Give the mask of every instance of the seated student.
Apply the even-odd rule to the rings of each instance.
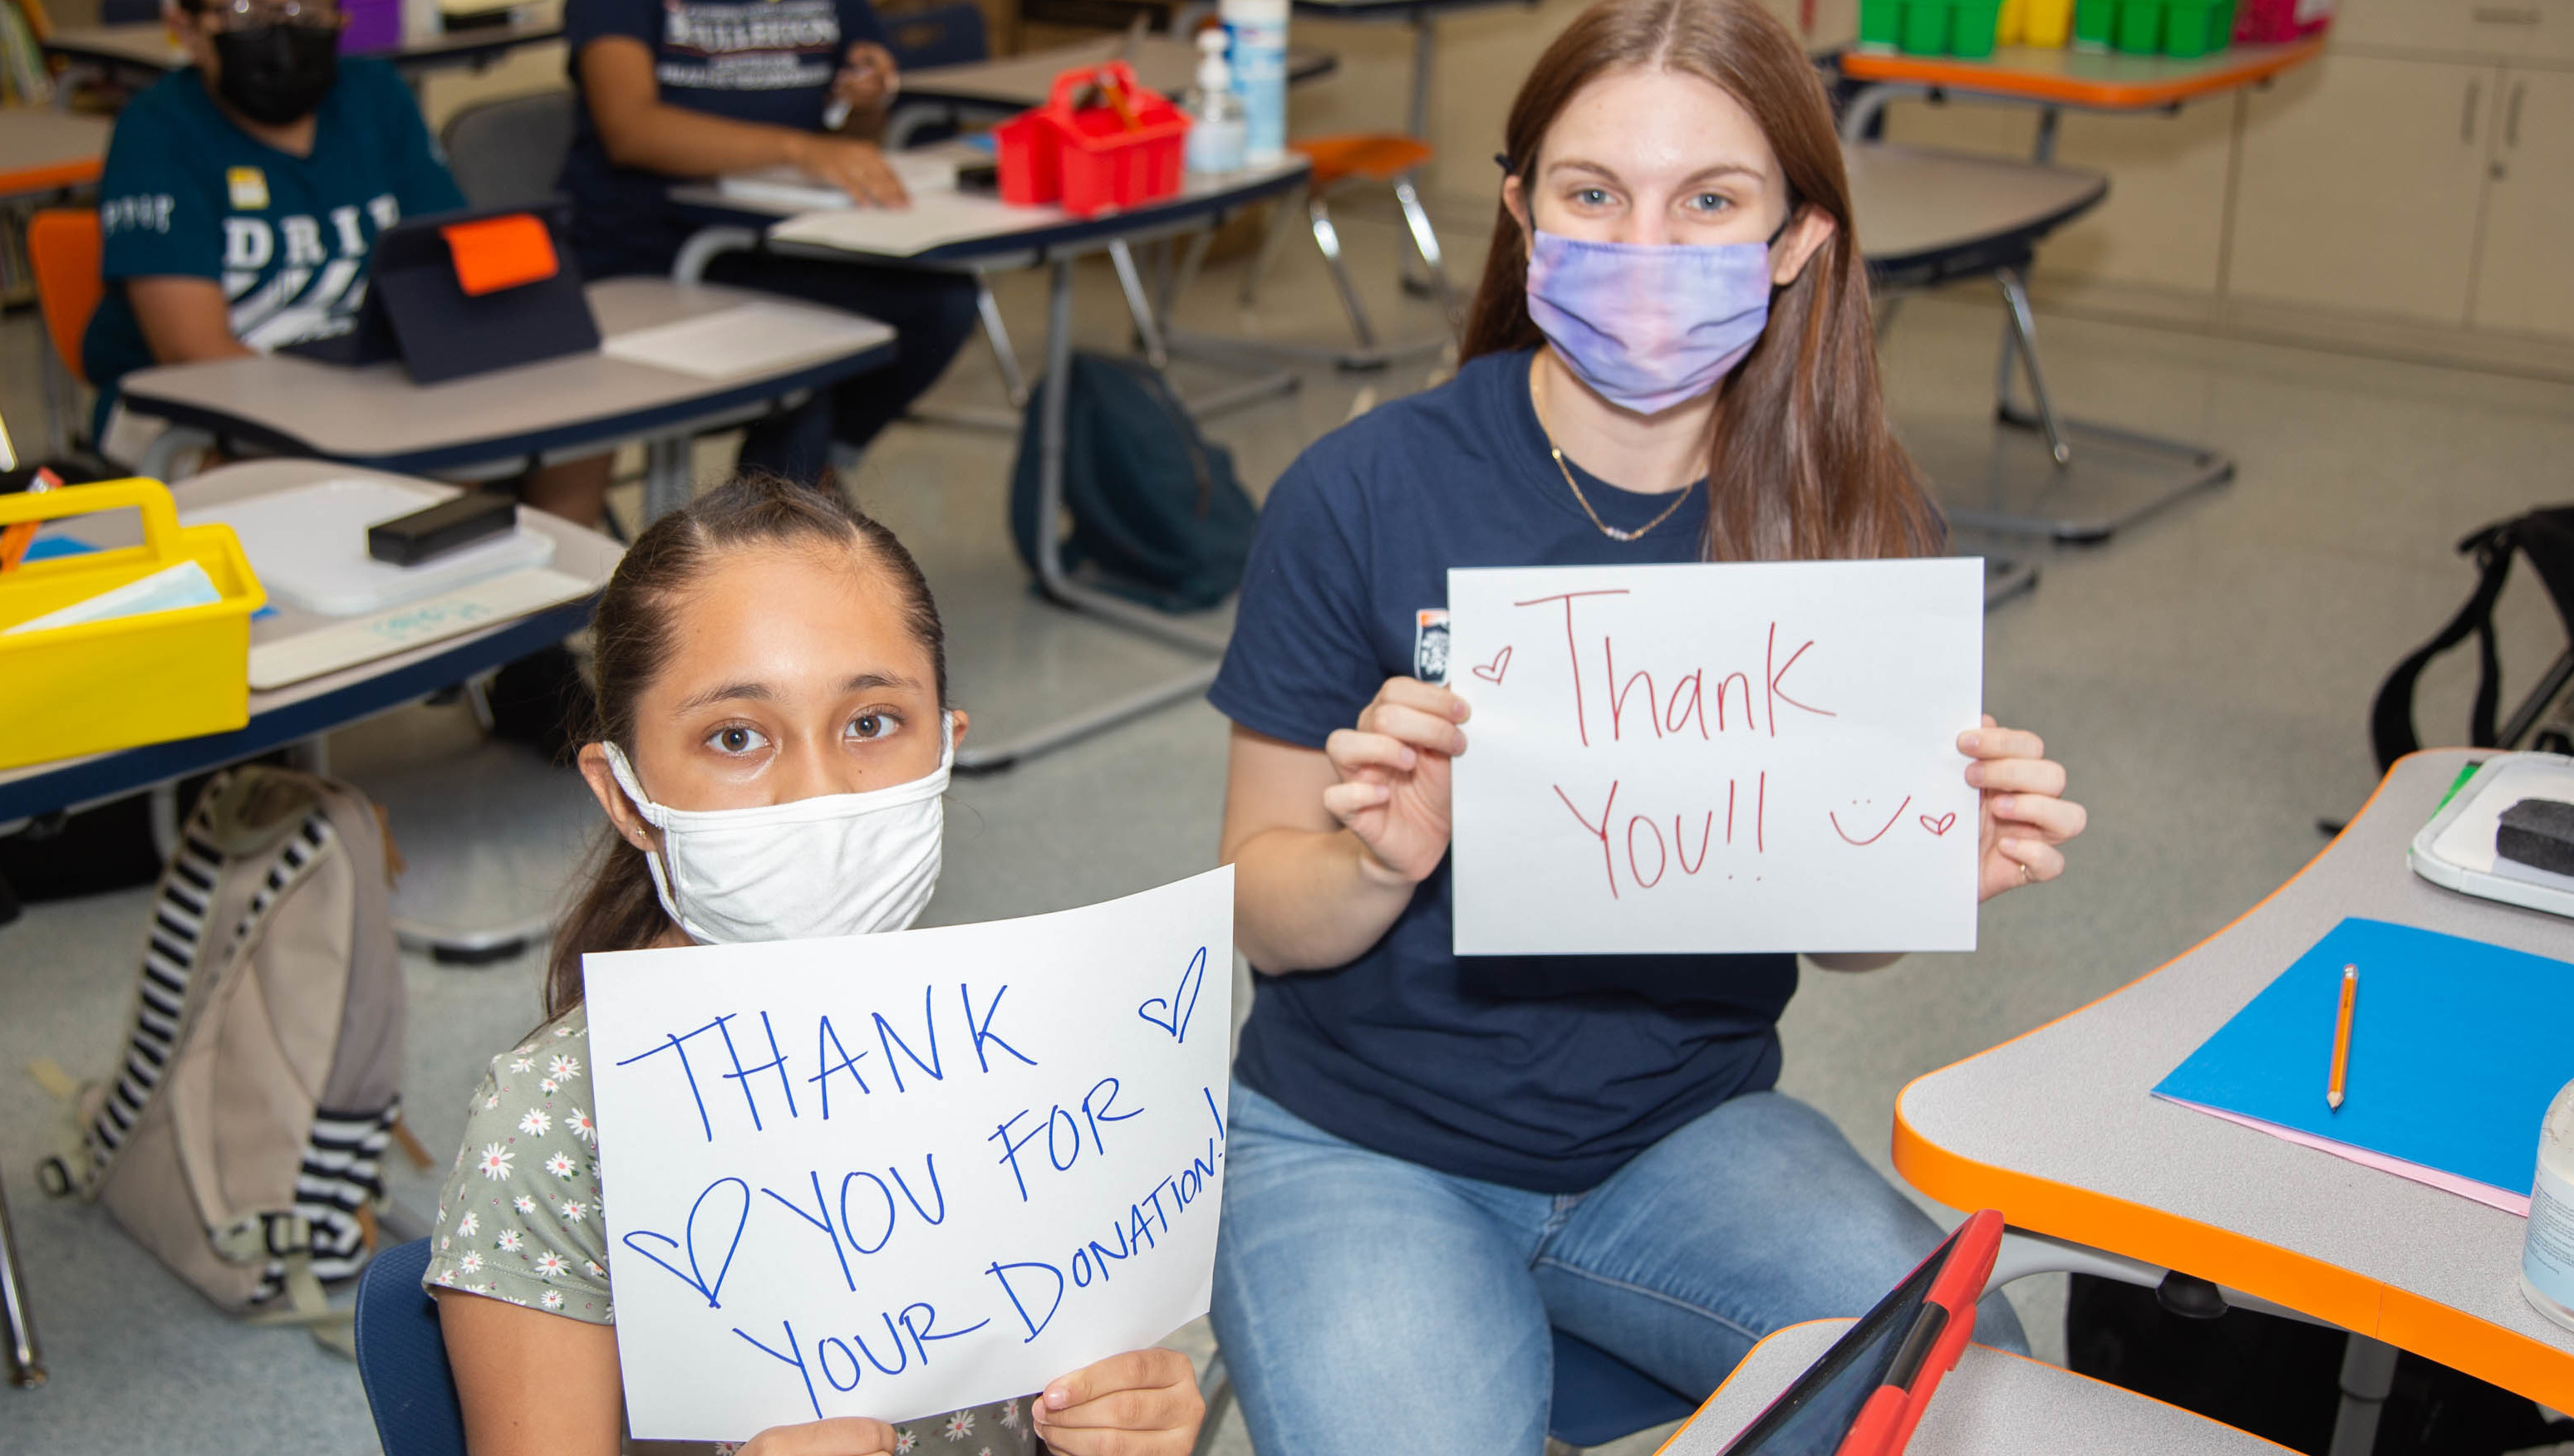
[[[575,248],[589,277],[667,272],[694,227],[668,200],[671,183],[786,164],[871,206],[902,206],[902,187],[869,135],[896,88],[895,66],[868,0],[567,0],[565,19],[573,82],[584,104],[561,186],[576,202]],[[974,285],[963,274],[735,254],[714,260],[706,279],[800,297],[877,319],[898,331],[893,363],[842,382],[801,410],[755,424],[746,434],[738,465],[806,482],[821,479],[832,438],[861,447],[938,378],[976,324]],[[835,106],[845,111],[840,131],[825,130]]]
[[[440,1201],[436,1247],[424,1282],[435,1293],[474,1456],[607,1456],[620,1448],[622,1393],[591,1099],[581,957],[588,952],[901,930],[920,912],[937,884],[943,785],[967,716],[946,706],[942,628],[916,563],[889,531],[828,493],[755,477],[726,484],[651,524],[627,553],[596,609],[599,724],[579,760],[610,821],[586,884],[555,944],[547,986],[547,1025],[498,1059],[474,1095],[464,1145]],[[973,1451],[1031,1452],[1037,1439],[1062,1456],[1183,1456],[1204,1413],[1187,1357],[1158,1347],[1118,1355],[1053,1380],[1040,1394],[972,1412]],[[914,1449],[943,1419],[896,1428],[842,1418],[771,1428],[741,1448],[745,1456],[849,1456]],[[866,870],[818,896],[773,851],[741,861],[741,829],[755,825],[800,849],[793,860]],[[827,810],[778,820],[775,807],[799,800]],[[687,872],[674,882],[664,864],[675,853]]]
[[[332,0],[180,0],[168,17],[192,62],[140,94],[116,121],[100,191],[105,292],[83,340],[83,370],[100,391],[94,425],[101,452],[124,463],[139,459],[155,428],[117,408],[118,382],[130,371],[152,365],[243,356],[345,332],[366,296],[369,254],[377,236],[405,217],[463,208],[466,202],[438,155],[410,90],[384,61],[338,56],[341,17]],[[596,462],[537,471],[524,485],[528,503],[586,524],[597,521],[608,475],[604,456]]]
[[[1220,855],[1237,866],[1237,944],[1261,975],[1238,1057],[1212,1313],[1256,1448],[1268,1451],[1536,1456],[1548,1430],[1552,1325],[1697,1398],[1713,1390],[1756,1341],[1789,1323],[1863,1313],[1938,1242],[1940,1230],[1816,1110],[1779,1092],[1779,1023],[1800,975],[1793,955],[1458,957],[1451,952],[1451,764],[1476,731],[1417,623],[1445,602],[1449,567],[1917,556],[1941,549],[1942,522],[1886,418],[1843,159],[1818,74],[1789,31],[1751,0],[1606,0],[1576,17],[1536,63],[1509,113],[1493,243],[1453,380],[1360,417],[1306,450],[1269,495],[1213,701],[1234,723]],[[2056,879],[2086,818],[2036,737],[1984,721],[1957,739],[1964,781],[1978,790],[1981,898]],[[1997,1294],[1978,1308],[1977,1340],[2022,1348],[2019,1324]],[[1894,957],[1820,955],[1821,968],[1867,971]]]

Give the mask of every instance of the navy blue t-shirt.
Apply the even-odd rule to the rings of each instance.
[[[619,35],[637,40],[651,54],[659,101],[664,105],[741,121],[819,132],[832,80],[851,44],[885,38],[868,0],[568,0],[564,18],[574,87],[581,90],[581,53],[591,41]],[[695,225],[681,218],[666,197],[674,179],[656,172],[617,166],[610,160],[585,100],[560,185],[576,201],[574,247],[587,277],[598,278],[637,273],[665,273]]]
[[[1798,983],[1793,955],[1456,958],[1452,953],[1450,865],[1443,861],[1377,946],[1339,970],[1260,977],[1235,1072],[1247,1084],[1328,1132],[1442,1171],[1554,1194],[1590,1189],[1655,1141],[1728,1097],[1774,1086],[1781,1060],[1776,1025]],[[1446,675],[1446,572],[1452,567],[1653,563],[1698,560],[1706,512],[1703,487],[1642,540],[1619,543],[1593,525],[1551,458],[1528,388],[1528,353],[1472,360],[1446,385],[1379,407],[1313,444],[1279,480],[1266,502],[1241,594],[1237,626],[1209,700],[1241,727],[1317,750],[1333,730],[1350,727],[1388,677]],[[1635,530],[1672,504],[1672,497],[1626,492],[1574,467],[1584,492],[1609,525]]]

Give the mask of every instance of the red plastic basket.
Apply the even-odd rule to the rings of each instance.
[[[2233,40],[2244,43],[2276,43],[2302,39],[2328,29],[2335,8],[2330,0],[2241,0],[2236,13]]]
[[[1002,124],[996,130],[1002,201],[1017,206],[1058,204],[1073,215],[1086,218],[1106,209],[1132,207],[1179,191],[1189,118],[1164,97],[1140,85],[1126,62],[1112,61],[1100,66],[1070,69],[1056,76],[1047,102]],[[1075,109],[1074,98],[1092,86],[1125,102],[1122,110],[1113,103]]]

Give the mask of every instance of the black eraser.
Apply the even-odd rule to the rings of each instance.
[[[516,502],[506,493],[476,490],[409,514],[373,524],[368,529],[368,553],[376,559],[403,566],[414,565],[509,531],[516,525]]]
[[[2533,798],[2518,801],[2501,813],[2496,841],[2496,855],[2522,865],[2560,875],[2574,876],[2574,802]]]

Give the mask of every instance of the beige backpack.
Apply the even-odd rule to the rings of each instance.
[[[216,777],[199,798],[156,889],[132,1023],[115,1077],[73,1091],[57,1070],[47,1079],[76,1096],[65,1148],[42,1169],[47,1190],[97,1199],[153,1254],[226,1310],[275,1322],[334,1323],[320,1285],[356,1274],[373,1251],[375,1210],[384,1197],[381,1163],[398,1125],[406,994],[390,917],[387,842],[374,806],[349,786],[311,775],[253,765]]]

